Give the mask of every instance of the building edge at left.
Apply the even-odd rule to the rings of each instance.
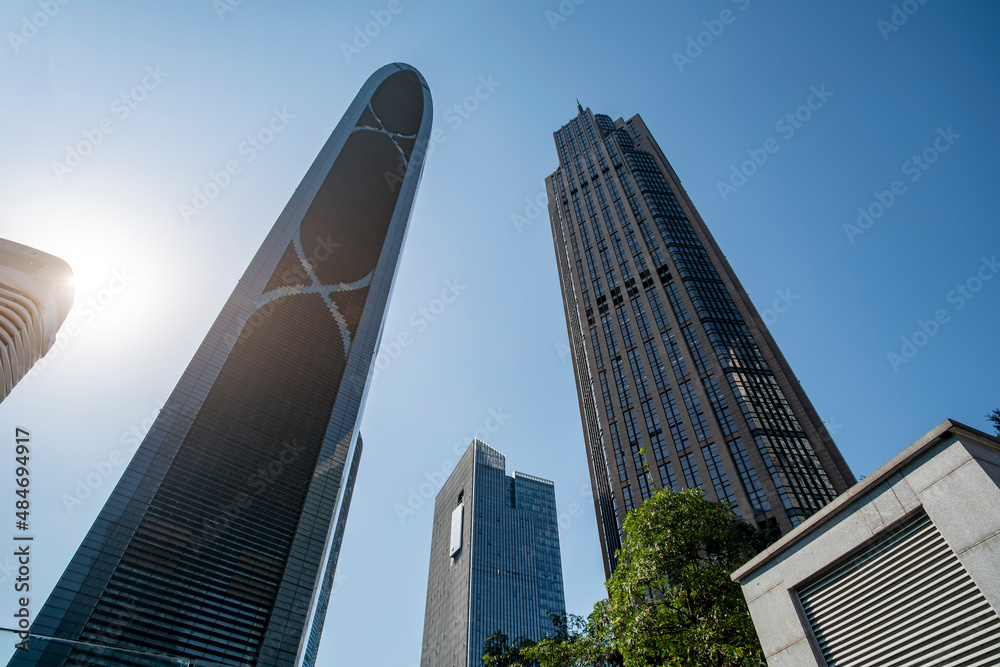
[[[31,372],[34,366],[57,342],[57,335],[73,305],[75,293],[72,268],[63,260],[40,250],[5,239],[0,239],[0,401],[6,398],[20,381]]]

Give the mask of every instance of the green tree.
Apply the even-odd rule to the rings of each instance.
[[[660,489],[638,509],[628,513],[624,523],[625,542],[618,554],[618,567],[606,585],[610,599],[599,601],[585,623],[578,617],[567,617],[560,633],[520,649],[521,657],[541,667],[764,667],[765,663],[741,588],[730,580],[731,573],[780,536],[775,525],[761,530],[740,520],[727,504],[708,501],[700,488],[678,492]]]
[[[527,658],[522,656],[522,651],[533,645],[533,641],[523,638],[519,638],[511,642],[506,634],[496,630],[484,641],[482,663],[488,667],[537,667],[536,663]]]
[[[730,574],[757,553],[729,505],[708,501],[700,488],[678,492],[662,489],[625,518],[624,529],[627,537],[619,555],[618,567],[607,585],[610,596],[608,615],[617,648],[622,654],[625,667],[656,666],[685,667],[747,667],[765,664],[741,588],[730,580]]]
[[[603,600],[597,603],[589,618],[585,620],[580,616],[566,615],[556,624],[560,631],[553,637],[545,637],[534,645],[523,650],[522,655],[536,663],[540,667],[610,667],[623,665],[621,656],[615,647],[609,618],[607,614],[608,600]]]
[[[997,437],[1000,437],[1000,408],[994,410],[986,415],[987,419],[991,422],[996,432]]]

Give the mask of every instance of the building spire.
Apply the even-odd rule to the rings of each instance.
[[[580,103],[578,98],[576,98],[576,101],[579,113],[582,114],[584,113],[584,110]]]

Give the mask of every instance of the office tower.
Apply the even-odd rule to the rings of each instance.
[[[483,641],[497,630],[514,639],[522,637],[535,640],[556,633],[551,614],[564,615],[565,609],[557,518],[553,482],[517,472],[507,477],[503,455],[475,439],[439,492],[435,502],[421,667],[473,667],[481,664]]]
[[[652,487],[703,487],[708,498],[727,500],[744,519],[761,524],[774,520],[785,533],[855,483],[854,477],[664,155],[638,114],[626,122],[580,108],[578,115],[554,134],[560,167],[545,181],[606,573],[614,571],[624,515],[649,497]]]
[[[56,342],[57,332],[71,309],[74,298],[73,276],[71,268],[62,260],[39,250],[0,238],[0,380],[0,402],[6,397],[39,359],[45,355]]]
[[[264,241],[33,625],[33,633],[115,648],[106,650],[39,640],[14,655],[11,665],[126,665],[150,654],[177,656],[203,664],[278,666],[313,664],[360,449],[358,429],[386,307],[428,143],[432,111],[428,85],[414,68],[396,63],[379,69],[363,86]]]

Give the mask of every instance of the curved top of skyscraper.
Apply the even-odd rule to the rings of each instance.
[[[30,370],[31,366],[47,352],[55,342],[57,333],[72,307],[74,298],[73,275],[71,268],[65,261],[42,251],[8,240],[0,239],[0,371],[2,378],[0,389],[0,400],[6,397],[21,378]]]
[[[275,223],[155,421],[94,524],[31,628],[35,636],[59,638],[60,642],[33,640],[31,651],[18,651],[11,665],[131,665],[139,653],[221,664],[282,666],[314,664],[361,449],[359,429],[374,358],[431,131],[432,106],[426,82],[413,67],[395,63],[380,69],[365,82]]]

